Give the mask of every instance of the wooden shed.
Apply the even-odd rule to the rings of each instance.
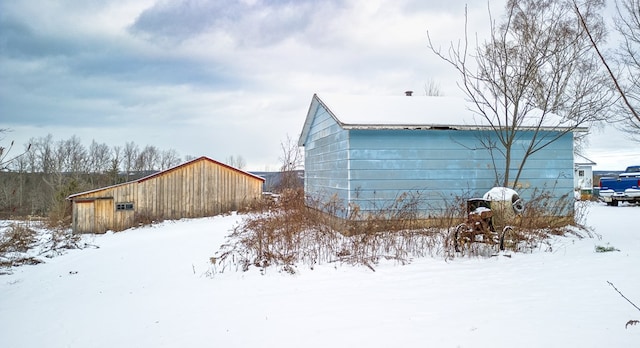
[[[312,98],[298,145],[304,147],[305,167],[305,190],[307,195],[322,203],[337,202],[338,209],[332,204],[337,216],[347,217],[356,209],[361,212],[372,211],[391,206],[404,194],[419,196],[420,210],[424,215],[438,214],[457,198],[481,197],[497,184],[496,174],[504,171],[504,164],[493,160],[490,152],[480,142],[490,140],[493,133],[491,127],[482,124],[463,99],[446,97],[408,96],[355,96],[328,94],[315,94]],[[524,147],[532,137],[556,136],[560,138],[528,158],[516,189],[526,200],[535,188],[551,191],[555,198],[573,197],[573,133],[557,127],[543,127],[538,131],[524,128],[519,131],[519,142],[513,146],[512,163],[516,169],[522,159]]]
[[[71,195],[66,199],[72,200],[72,228],[74,233],[103,233],[109,230],[118,231],[132,227],[143,221],[202,217],[215,215],[239,209],[246,204],[261,197],[264,179],[206,157],[201,157],[169,169],[129,182]]]

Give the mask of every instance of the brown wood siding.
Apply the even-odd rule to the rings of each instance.
[[[134,226],[135,222],[135,213],[137,212],[139,203],[138,192],[136,183],[134,182],[114,188],[114,201],[111,209],[114,215],[113,225],[115,230],[118,231]],[[115,204],[119,203],[134,203],[134,210],[126,210],[116,211]]]
[[[73,218],[72,227],[73,231],[80,233],[93,233],[94,213],[94,201],[81,201],[73,203]]]
[[[246,203],[261,198],[263,181],[258,178],[208,159],[203,158],[148,178],[79,195],[73,197],[73,232],[85,232],[102,233],[108,230],[120,231],[135,225],[137,219],[155,219],[153,220],[188,218],[211,216],[239,209]],[[115,205],[119,203],[134,203],[134,210],[116,210]]]
[[[94,201],[95,211],[95,216],[94,233],[103,233],[112,228],[113,224],[114,216],[114,203],[113,199],[102,199]]]
[[[103,233],[112,228],[113,224],[113,205],[114,207],[113,199],[107,198],[98,198],[75,202],[73,206],[73,221],[72,226],[73,230],[82,233]]]
[[[199,161],[189,166],[181,167],[166,174],[138,183],[138,193],[140,198],[138,208],[139,214],[147,214],[154,217],[167,219],[190,218],[215,215],[240,208],[244,203],[259,198],[261,194],[262,181],[231,169],[206,161]]]

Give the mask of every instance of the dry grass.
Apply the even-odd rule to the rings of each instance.
[[[0,228],[0,274],[12,273],[10,268],[27,264],[36,264],[44,262],[41,257],[52,257],[63,252],[63,250],[80,248],[79,242],[81,236],[72,234],[69,229],[58,226],[48,226],[46,222],[25,220],[23,221],[16,221]]]
[[[162,222],[163,220],[157,217],[147,213],[142,213],[136,212],[134,218],[134,225],[139,227],[152,225],[155,224]]]
[[[36,242],[37,232],[26,224],[14,222],[10,224],[0,236],[0,256],[10,252],[26,252]]]
[[[11,267],[27,264],[36,264],[41,262],[36,258],[26,254],[29,250],[37,241],[37,232],[26,224],[18,223],[12,223],[0,232],[0,274],[6,274],[11,272]]]
[[[272,266],[281,272],[296,273],[296,267],[305,266],[312,268],[317,264],[338,262],[342,263],[364,265],[372,269],[383,259],[403,264],[417,257],[441,255],[447,258],[466,256],[491,256],[499,252],[499,244],[471,241],[457,251],[452,236],[457,227],[466,219],[466,199],[458,198],[451,200],[443,213],[436,219],[424,219],[419,216],[420,197],[416,195],[401,195],[390,205],[365,215],[357,209],[350,209],[351,215],[346,219],[338,219],[334,216],[343,205],[335,199],[322,204],[306,202],[303,190],[286,190],[274,200],[269,200],[254,206],[254,210],[234,230],[229,239],[211,259],[213,273],[221,273],[227,270],[247,270],[254,266],[265,272]],[[512,252],[526,252],[541,248],[548,251],[550,247],[546,241],[551,235],[561,235],[573,230],[567,228],[568,218],[549,219],[561,212],[571,212],[567,205],[574,202],[557,203],[545,192],[532,198],[522,215],[507,221],[510,232],[504,242],[505,248]],[[505,226],[498,226],[495,234],[497,239]]]
[[[332,201],[323,206],[306,207],[304,192],[300,190],[285,190],[273,205],[249,214],[242,223],[234,229],[230,239],[211,260],[214,266],[214,272],[223,272],[228,269],[247,270],[252,266],[257,267],[264,271],[270,266],[276,266],[281,271],[294,273],[297,265],[306,265],[312,269],[316,264],[338,262],[366,265],[371,268],[383,258],[401,263],[409,262],[412,257],[426,255],[435,248],[439,229],[406,229],[409,220],[383,218],[376,214],[361,221],[348,220],[346,224],[337,223],[335,218],[323,211],[338,209],[339,203]]]

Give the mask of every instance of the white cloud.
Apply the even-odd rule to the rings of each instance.
[[[162,149],[174,148],[182,155],[208,155],[218,159],[241,155],[252,169],[261,170],[266,166],[277,167],[281,141],[288,135],[294,138],[300,133],[313,92],[326,92],[370,94],[402,94],[406,89],[421,94],[426,81],[434,80],[446,95],[459,95],[455,71],[431,53],[427,46],[427,29],[436,44],[444,48],[464,36],[464,1],[437,2],[416,0],[288,1],[246,0],[218,2],[191,0],[134,1],[38,2],[24,0],[0,3],[0,114],[0,128],[14,128],[10,137],[26,140],[51,133],[57,139],[65,139],[75,134],[87,143],[94,139],[114,146],[133,141],[140,145],[154,145]],[[487,3],[479,2],[469,6],[469,31],[473,41],[475,31],[481,38],[488,25]],[[490,4],[496,18],[503,1]]]

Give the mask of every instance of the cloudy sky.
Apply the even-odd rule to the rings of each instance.
[[[423,95],[426,83],[436,82],[445,96],[462,96],[456,86],[457,74],[427,48],[427,29],[435,43],[444,46],[463,37],[465,1],[385,0],[124,0],[46,1],[14,0],[0,2],[0,127],[13,130],[2,139],[3,145],[11,140],[23,145],[31,138],[52,134],[55,140],[65,140],[76,134],[87,145],[93,140],[113,146],[132,141],[140,146],[153,145],[162,150],[175,149],[182,156],[208,156],[223,161],[230,156],[243,156],[249,170],[277,170],[282,144],[289,137],[296,141],[314,92],[380,95],[401,95],[407,89]],[[617,169],[640,161],[639,145],[624,140],[624,136],[609,129],[594,135],[585,154],[598,163],[597,169]],[[487,2],[475,1],[468,8],[470,30],[480,35],[487,30]],[[492,11],[499,12],[504,1],[491,1]]]

